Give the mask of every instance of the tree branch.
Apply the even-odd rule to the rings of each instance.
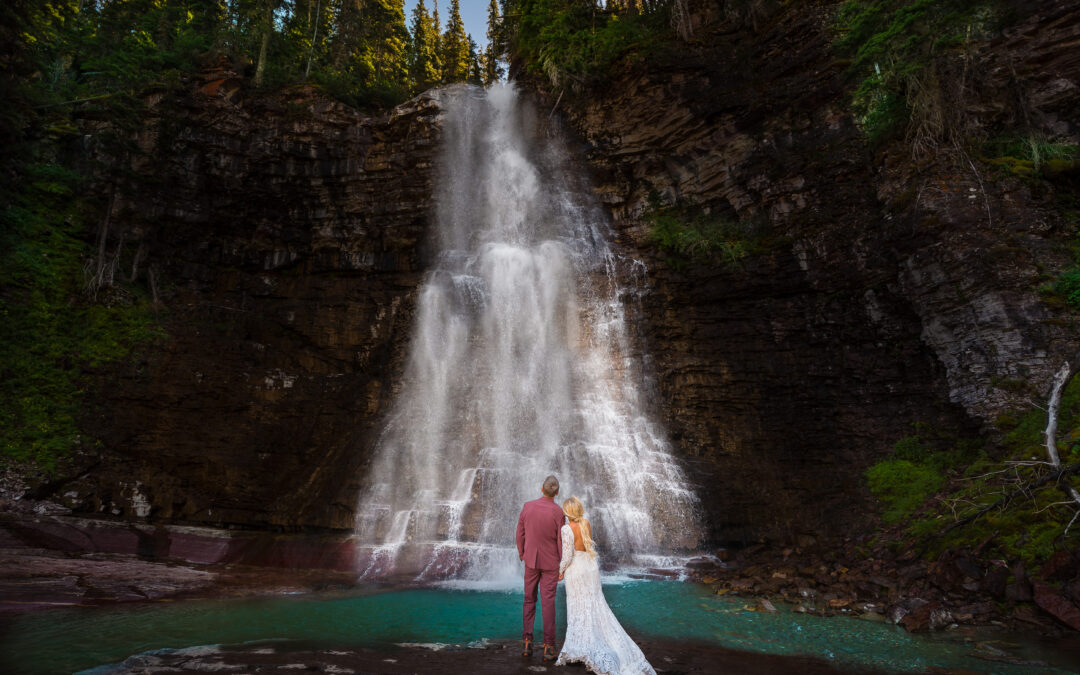
[[[997,508],[1004,508],[1016,497],[1029,491],[1045,485],[1050,482],[1059,480],[1080,471],[1080,462],[1058,469],[1005,494],[1001,498],[970,515],[949,525],[939,532],[935,537],[939,538],[951,531],[968,524],[985,514]]]

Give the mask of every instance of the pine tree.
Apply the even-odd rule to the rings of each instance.
[[[279,0],[264,0],[260,8],[263,22],[260,35],[260,47],[253,84],[257,87],[262,86],[265,70],[267,64],[269,43],[274,30],[274,14],[278,7]]]
[[[450,83],[464,81],[469,77],[469,44],[460,12],[460,0],[451,0],[451,14],[443,37],[442,52],[442,79],[444,83]]]
[[[367,48],[371,53],[375,81],[384,84],[407,84],[408,78],[406,57],[407,57],[409,34],[405,26],[404,7],[403,0],[369,0],[369,9],[365,24],[366,32],[364,36]]]
[[[433,0],[433,6],[431,30],[431,38],[434,59],[433,66],[438,75],[440,83],[443,78],[443,48],[442,27],[438,5],[438,0]]]
[[[489,86],[498,80],[503,75],[503,71],[497,59],[503,52],[502,43],[501,17],[497,0],[490,0],[488,10],[487,45],[483,56],[484,78],[484,85]]]
[[[484,69],[481,64],[478,47],[470,35],[468,38],[468,74],[465,80],[469,83],[479,86],[484,86]]]
[[[365,0],[338,0],[334,9],[333,34],[330,44],[330,69],[339,73],[350,73],[365,82],[369,79],[374,69],[370,59],[370,55],[365,53],[363,36],[364,32],[365,14]]]
[[[409,58],[409,74],[413,87],[414,92],[424,91],[439,83],[440,77],[436,56],[435,30],[433,30],[433,19],[427,10],[424,0],[419,0],[412,13],[411,40],[411,46]]]

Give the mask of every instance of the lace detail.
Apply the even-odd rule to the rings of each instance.
[[[564,576],[567,607],[567,625],[565,641],[555,665],[579,662],[596,675],[657,675],[641,651],[623,629],[610,609],[603,595],[597,560],[585,553],[573,550],[573,532],[567,524],[561,530],[563,545],[563,559],[559,567]]]
[[[560,530],[560,534],[562,542],[562,555],[559,568],[559,574],[562,575],[571,563],[576,552],[574,546],[574,538],[572,530],[568,525],[564,525]]]

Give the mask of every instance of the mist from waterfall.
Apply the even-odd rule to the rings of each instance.
[[[605,561],[656,567],[663,556],[689,552],[699,541],[697,501],[658,424],[645,414],[640,367],[631,354],[624,305],[637,288],[619,288],[616,268],[641,265],[612,254],[606,222],[568,162],[564,143],[520,100],[512,84],[483,89],[459,86],[442,91],[444,142],[433,214],[439,239],[437,263],[420,290],[407,371],[368,472],[357,513],[357,534],[361,547],[359,570],[364,577],[408,574],[423,579],[470,579],[517,586],[522,570],[513,541],[520,505],[538,496],[544,476],[555,473],[562,485],[559,499],[574,495],[582,499]]]

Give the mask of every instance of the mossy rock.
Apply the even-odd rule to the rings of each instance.
[[[1035,176],[1036,172],[1035,163],[1031,160],[1010,156],[992,158],[983,158],[983,162],[1012,174],[1025,177]]]
[[[1042,168],[1044,175],[1050,177],[1054,177],[1073,172],[1080,171],[1080,160],[1075,160],[1055,158],[1047,160],[1044,164]]]

